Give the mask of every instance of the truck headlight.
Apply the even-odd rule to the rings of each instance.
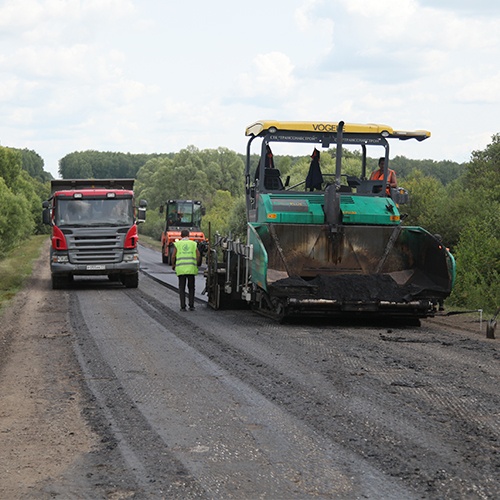
[[[137,261],[138,259],[138,254],[136,253],[132,253],[134,254],[125,254],[124,257],[124,261],[126,262],[130,262]]]
[[[68,255],[53,255],[52,260],[55,263],[60,263],[65,264],[63,263],[68,263],[69,261]]]

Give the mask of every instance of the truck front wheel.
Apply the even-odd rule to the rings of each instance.
[[[121,280],[123,284],[126,288],[136,288],[138,287],[139,279],[139,273],[137,272],[138,273],[129,274],[125,274],[121,276]]]

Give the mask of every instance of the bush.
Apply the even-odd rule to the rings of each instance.
[[[500,306],[500,237],[500,224],[496,215],[500,210],[500,206],[496,206],[496,214],[491,212],[491,215],[468,220],[460,235],[460,240],[457,246],[455,255],[457,262],[457,278],[450,302],[458,306],[481,309],[492,312]]]
[[[0,176],[0,256],[2,256],[21,241],[32,234],[35,226],[30,209],[30,205],[24,194],[14,194],[7,186],[3,178]]]

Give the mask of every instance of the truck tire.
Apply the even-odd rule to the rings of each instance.
[[[121,276],[121,280],[123,284],[126,288],[136,288],[138,287],[139,279],[139,273],[137,272],[138,273],[129,274],[125,274]]]

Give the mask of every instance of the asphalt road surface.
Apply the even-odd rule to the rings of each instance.
[[[328,498],[415,499],[500,498],[500,353],[498,340],[487,339],[478,328],[427,321],[419,328],[384,323],[304,319],[281,325],[248,310],[213,311],[204,304],[204,278],[198,277],[196,311],[180,312],[175,275],[157,252],[141,247],[142,273],[138,289],[127,289],[105,280],[77,280],[69,291],[52,291],[48,280],[40,285],[46,295],[67,305],[70,321],[69,341],[75,357],[75,369],[81,373],[80,406],[86,421],[99,437],[99,444],[61,477],[52,477],[33,491],[63,498],[68,491],[81,498],[137,498],[288,499]]]

